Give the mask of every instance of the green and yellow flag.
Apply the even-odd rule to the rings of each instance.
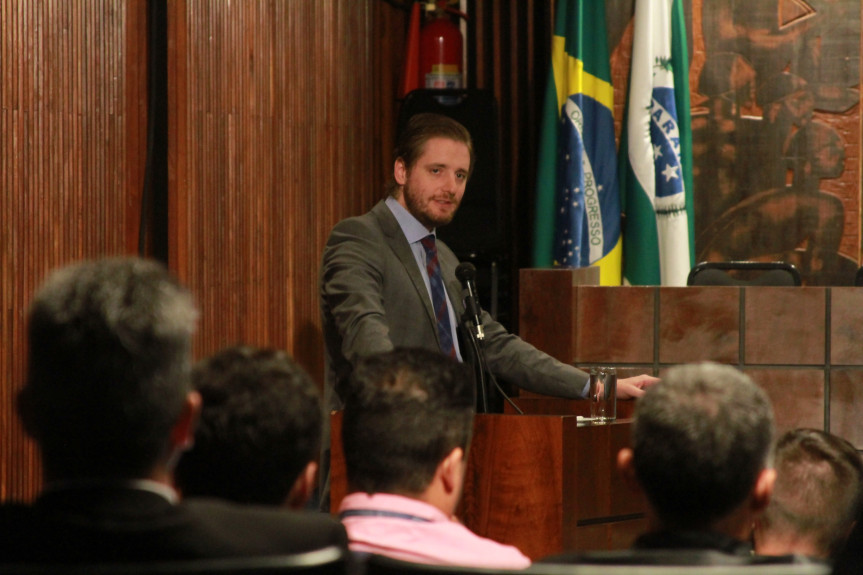
[[[601,285],[619,285],[621,281],[621,219],[613,114],[613,90],[611,82],[604,2],[593,0],[558,0],[555,30],[552,45],[552,69],[549,75],[540,140],[533,264],[537,267],[574,267],[599,266]]]

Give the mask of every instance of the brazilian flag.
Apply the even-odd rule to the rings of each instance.
[[[558,0],[554,35],[552,45],[552,64],[545,98],[538,165],[536,214],[533,263],[535,267],[576,267],[599,266],[601,285],[621,285],[621,213],[614,132],[613,101],[604,2],[595,0]]]

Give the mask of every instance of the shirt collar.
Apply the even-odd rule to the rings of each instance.
[[[434,234],[434,230],[431,232],[421,223],[403,206],[394,197],[390,196],[386,199],[386,204],[396,219],[409,244],[416,243],[431,233]]]
[[[343,498],[339,509],[340,512],[361,509],[374,509],[409,514],[428,521],[448,521],[449,517],[437,507],[414,498],[388,493],[380,493],[370,494],[363,492],[355,492],[347,495]]]

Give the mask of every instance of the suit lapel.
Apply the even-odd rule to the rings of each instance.
[[[426,311],[427,317],[437,338],[436,320],[431,301],[421,272],[408,242],[397,221],[384,201],[380,201],[371,211],[377,220],[390,248],[405,270],[414,288],[418,293]]]

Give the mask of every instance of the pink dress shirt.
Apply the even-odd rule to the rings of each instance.
[[[433,506],[418,500],[398,495],[380,493],[372,495],[360,492],[350,494],[343,499],[339,511],[342,522],[346,528],[351,551],[373,553],[418,563],[511,569],[522,569],[530,566],[530,560],[513,546],[505,545],[477,535]]]

